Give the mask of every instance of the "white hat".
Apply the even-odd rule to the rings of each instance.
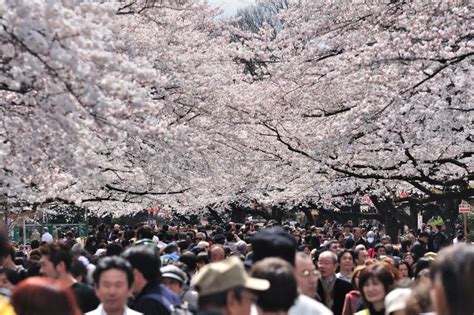
[[[391,313],[398,310],[404,310],[406,306],[406,302],[411,294],[412,290],[407,288],[397,288],[388,293],[385,298],[385,315],[389,315]]]

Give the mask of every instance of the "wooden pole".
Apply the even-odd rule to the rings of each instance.
[[[463,213],[464,221],[464,228],[465,242],[468,243],[467,227],[467,213]]]

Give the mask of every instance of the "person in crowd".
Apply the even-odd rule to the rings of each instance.
[[[164,266],[171,264],[179,259],[180,256],[179,251],[179,247],[177,243],[176,242],[172,242],[168,244],[167,244],[161,256],[161,265]]]
[[[431,268],[431,275],[432,283],[431,296],[437,314],[450,315],[470,315],[474,314],[474,300],[472,295],[474,291],[474,245],[461,245],[454,247],[449,247],[441,251]]]
[[[296,242],[292,236],[279,227],[275,227],[261,230],[252,238],[253,256],[252,261],[255,263],[269,257],[278,257],[283,259],[292,265],[295,265],[296,255]],[[323,304],[317,301],[314,296],[309,297],[304,294],[299,294],[292,308],[290,308],[290,315],[296,315],[306,313],[317,315],[320,314],[331,314],[330,310],[326,308]],[[303,270],[304,275],[305,274],[311,273],[312,267],[306,267],[307,272]],[[295,275],[298,279],[298,274]]]
[[[359,287],[361,291],[362,298],[367,308],[356,313],[356,315],[385,315],[385,296],[393,289],[395,281],[394,275],[386,264],[382,262],[378,262],[369,266],[362,271],[359,278]]]
[[[188,277],[186,273],[181,268],[176,265],[168,265],[161,268],[162,277],[162,281],[165,286],[179,296],[182,302],[180,308],[186,310],[197,311],[197,303],[198,295],[196,291],[192,289],[187,285],[188,281]]]
[[[354,252],[355,262],[356,266],[365,265],[365,263],[369,257],[368,251],[364,248],[366,247],[357,247],[361,245],[357,245]]]
[[[373,230],[367,232],[366,247],[369,248],[373,248],[378,241],[377,236]]]
[[[189,279],[196,273],[197,265],[197,258],[195,254],[193,252],[189,251],[184,251],[186,252],[183,252],[178,261],[181,262],[186,265],[186,269],[185,271]]]
[[[200,252],[196,257],[196,263],[197,267],[196,268],[196,273],[198,273],[205,265],[209,264],[209,257],[208,253],[204,252]]]
[[[10,293],[14,290],[15,286],[20,282],[21,278],[19,274],[17,272],[7,268],[1,267],[0,268],[0,289],[3,289]]]
[[[172,313],[175,304],[180,306],[181,302],[178,296],[161,283],[161,274],[160,270],[161,262],[159,251],[155,246],[154,248],[144,245],[140,245],[131,247],[124,251],[122,255],[131,265],[133,270],[134,276],[132,287],[132,293],[136,295],[130,305],[130,308],[146,315],[167,315]]]
[[[210,243],[206,241],[202,241],[198,242],[198,243],[196,247],[202,248],[206,253],[208,252],[210,245]]]
[[[316,298],[317,294],[317,290],[318,280],[320,277],[320,272],[316,268],[312,261],[310,256],[302,252],[297,252],[295,260],[295,271],[297,284],[299,292],[311,298]]]
[[[352,287],[350,283],[344,280],[337,278],[335,273],[338,263],[338,257],[333,251],[323,251],[318,258],[318,268],[321,273],[321,278],[318,283],[318,293],[321,298],[323,303],[336,314],[341,314],[343,307],[346,294],[352,290]]]
[[[215,244],[210,247],[208,252],[209,258],[209,262],[212,263],[221,261],[225,259],[226,257],[225,251],[223,246],[220,244]]]
[[[405,304],[404,315],[418,315],[423,314],[430,315],[434,315],[434,309],[432,301],[430,295],[430,284],[424,282],[415,286],[412,291]],[[438,315],[444,314],[442,313]]]
[[[259,315],[272,315],[276,314],[283,315],[287,315],[289,310],[293,305],[298,295],[297,288],[297,282],[295,278],[295,272],[292,266],[283,259],[275,257],[270,257],[262,260],[253,265],[250,272],[250,276],[261,279],[265,279],[269,281],[270,285],[269,289],[258,293],[258,297],[257,304],[259,312]]]
[[[290,315],[306,314],[325,315],[333,314],[332,312],[322,304],[318,302],[321,300],[317,294],[317,288],[318,280],[320,277],[320,272],[316,268],[310,256],[302,252],[297,252],[295,260],[295,275],[299,294],[294,304],[289,311]]]
[[[240,259],[234,256],[222,261],[206,265],[192,280],[192,284],[199,293],[199,298],[198,302],[199,308],[199,314],[206,315],[216,314],[229,315],[250,315],[252,306],[257,298],[253,291],[264,291],[269,289],[270,285],[269,281],[264,279],[257,279],[248,276]]]
[[[428,245],[430,234],[424,231],[419,234],[418,240],[415,243],[411,249],[411,252],[413,255],[414,260],[417,261],[422,257],[428,252],[433,250],[428,246]]]
[[[93,289],[87,285],[76,280],[71,273],[72,259],[72,254],[68,245],[60,242],[54,242],[46,245],[45,247],[41,248],[40,271],[41,274],[46,277],[58,280],[67,286],[71,288],[77,300],[79,306],[82,312],[86,313],[96,308],[100,303]]]
[[[344,249],[338,256],[339,271],[336,275],[337,278],[344,280],[348,282],[351,282],[353,267],[354,269],[354,263],[353,252],[350,250]]]
[[[41,242],[43,242],[50,243],[54,241],[53,237],[49,232],[48,228],[46,227],[43,228],[43,233],[41,237]]]
[[[355,243],[356,247],[358,245],[364,245],[364,247],[368,246],[366,241],[362,236],[362,229],[358,227],[355,227],[353,230],[353,239]]]
[[[402,260],[398,263],[397,267],[399,276],[399,280],[397,282],[398,286],[404,288],[406,288],[410,286],[412,282],[413,274],[413,273],[408,263]]]
[[[403,253],[402,260],[406,262],[412,271],[413,273],[414,269],[414,265],[415,261],[411,252],[408,252],[404,254]]]
[[[378,258],[386,255],[386,250],[385,246],[381,243],[379,243],[375,245],[373,249],[373,255],[370,257],[374,258]]]
[[[358,309],[361,303],[361,296],[359,287],[359,283],[360,273],[367,267],[364,265],[362,266],[357,266],[354,270],[352,274],[351,280],[351,284],[353,288],[353,290],[346,294],[342,314],[345,315],[353,315]]]
[[[32,277],[23,281],[17,286],[12,295],[11,302],[16,315],[83,315],[77,304],[76,299],[71,288],[60,281],[43,277]]]
[[[99,261],[93,274],[93,276],[95,291],[101,303],[96,309],[90,312],[86,313],[86,315],[138,315],[143,314],[132,310],[127,307],[128,298],[131,297],[132,293],[131,287],[133,282],[133,272],[130,263],[121,257],[116,256],[104,257]]]
[[[343,250],[339,241],[335,240],[331,240],[327,245],[327,249],[332,252],[336,254],[337,255]]]
[[[253,259],[253,263],[268,257],[279,257],[287,261],[294,266],[295,262],[295,257],[297,245],[293,237],[282,228],[280,227],[271,227],[273,228],[264,229],[255,234],[252,238]]]

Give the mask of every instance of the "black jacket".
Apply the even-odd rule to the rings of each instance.
[[[336,277],[336,282],[335,282],[333,291],[334,297],[333,296],[334,303],[331,309],[335,315],[341,315],[343,308],[346,294],[353,289],[352,285],[348,282],[344,280],[338,279]],[[318,281],[318,293],[324,303],[325,294],[321,280]]]
[[[130,304],[130,308],[134,310],[140,312],[145,314],[143,315],[170,315],[170,312],[167,307],[152,296],[154,293],[162,295],[164,294],[163,290],[166,289],[158,282],[154,282],[152,283],[148,283]],[[179,299],[173,292],[173,298],[169,302],[174,305],[178,304],[174,298]],[[171,294],[167,291],[165,295]]]

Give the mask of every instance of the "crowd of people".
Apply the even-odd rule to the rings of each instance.
[[[462,236],[454,241],[448,239],[440,227],[426,226],[417,232],[406,229],[396,241],[384,234],[384,227],[364,221],[356,226],[350,221],[343,225],[326,222],[321,226],[308,226],[270,221],[257,224],[251,222],[206,226],[184,224],[123,226],[103,224],[89,227],[89,236],[85,239],[78,239],[68,232],[60,239],[53,237],[47,227],[28,244],[12,244],[4,230],[0,233],[0,315],[68,315],[85,314],[108,315],[165,314],[236,315],[371,314],[407,314],[474,315],[474,246],[464,243]]]

